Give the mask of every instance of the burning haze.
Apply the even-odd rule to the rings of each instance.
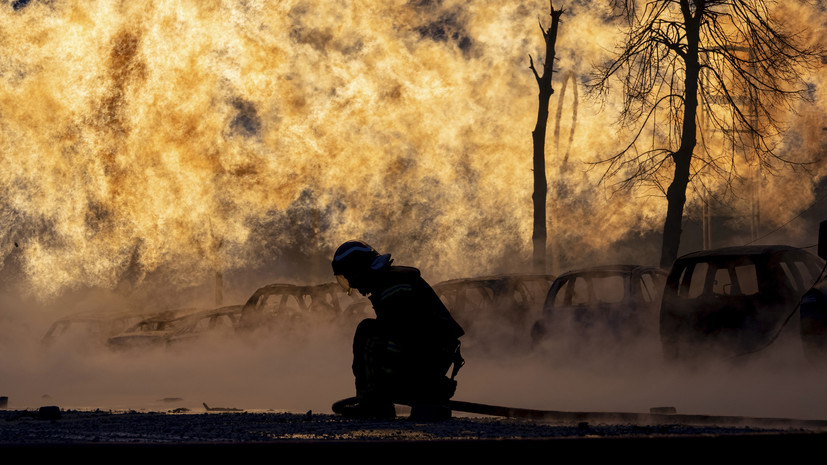
[[[66,406],[144,408],[170,398],[235,407],[326,411],[332,400],[352,394],[349,327],[317,323],[306,333],[252,343],[233,338],[170,352],[112,353],[81,337],[58,350],[41,348],[39,340],[53,321],[78,312],[133,314],[176,307],[243,303],[258,287],[275,282],[312,283],[330,280],[328,261],[333,248],[344,240],[361,237],[400,263],[420,267],[428,281],[527,270],[531,252],[531,134],[536,118],[537,90],[527,57],[542,60],[543,41],[537,22],[548,24],[548,3],[427,0],[381,2],[131,1],[60,2],[31,0],[0,4],[0,246],[3,300],[0,310],[0,395],[9,395],[11,407],[56,403]],[[566,8],[559,34],[547,160],[552,199],[549,223],[554,271],[614,261],[656,262],[666,201],[653,187],[617,191],[592,164],[626,143],[624,129],[615,127],[618,95],[599,103],[585,99],[581,87],[593,64],[603,61],[622,35],[609,22],[605,2],[572,1]],[[460,374],[459,399],[541,408],[639,411],[663,404],[694,412],[827,418],[823,397],[823,376],[797,363],[742,371],[721,370],[708,377],[676,371],[647,356],[644,363],[559,366],[525,353],[473,358]],[[770,241],[812,246],[816,232],[812,221],[786,222],[815,202],[824,164],[815,164],[812,178],[784,171],[763,181],[760,202],[764,230],[787,226]],[[810,75],[815,101],[786,116],[795,131],[779,143],[783,153],[796,160],[823,159],[823,68]],[[738,193],[728,199],[726,214],[736,231],[751,207]],[[823,24],[823,7],[804,14],[791,6],[781,13]],[[689,191],[688,214],[696,210],[701,197]]]

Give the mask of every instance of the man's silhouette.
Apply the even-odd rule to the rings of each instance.
[[[351,417],[395,418],[394,402],[419,407],[445,405],[455,392],[456,384],[453,378],[463,363],[459,350],[459,338],[465,333],[427,282],[422,278],[418,269],[411,267],[391,266],[390,254],[381,255],[369,245],[361,241],[347,241],[336,250],[332,263],[334,275],[348,294],[354,289],[369,297],[377,317],[363,320],[356,329],[353,344],[353,368],[357,397],[338,402],[333,407],[334,412]],[[446,375],[453,363],[454,369],[450,379]]]

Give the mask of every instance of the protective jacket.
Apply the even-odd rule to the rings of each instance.
[[[371,276],[370,297],[377,319],[364,320],[360,325],[354,338],[354,371],[357,383],[357,394],[372,395],[377,391],[384,391],[396,399],[426,396],[450,398],[456,385],[452,378],[463,363],[459,350],[459,339],[464,332],[434,291],[422,277],[418,269],[404,266],[389,266]],[[450,381],[445,375],[453,363],[454,369]]]
[[[425,350],[445,344],[452,344],[465,333],[460,325],[454,320],[449,311],[434,291],[421,276],[420,271],[414,267],[390,266],[387,270],[377,274],[374,279],[370,299],[379,321],[395,336],[399,338],[399,343],[416,350]]]

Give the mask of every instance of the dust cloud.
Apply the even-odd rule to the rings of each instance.
[[[259,334],[207,334],[197,340],[185,341],[167,347],[161,343],[116,350],[106,345],[107,335],[96,332],[91,327],[77,324],[45,345],[41,340],[52,322],[44,320],[36,323],[25,316],[3,320],[0,339],[4,354],[0,369],[0,384],[11,408],[29,408],[44,405],[58,405],[63,408],[162,409],[188,408],[202,410],[204,402],[211,407],[229,407],[253,410],[326,411],[337,398],[353,395],[348,328],[333,325],[328,321],[313,322],[290,333],[276,332],[263,336]]]
[[[119,351],[106,347],[99,335],[84,332],[68,334],[45,347],[40,340],[51,320],[32,317],[33,307],[17,307],[18,312],[5,311],[0,336],[3,358],[0,364],[0,395],[9,396],[9,408],[34,408],[45,405],[58,405],[64,408],[116,409],[166,411],[185,408],[202,412],[204,402],[212,408],[330,413],[331,402],[354,394],[351,371],[351,336],[358,320],[309,319],[291,330],[207,337],[171,347],[149,347]],[[530,349],[527,333],[522,343],[500,343],[477,332],[464,337],[466,366],[460,371],[455,399],[516,407],[568,411],[647,412],[653,407],[674,406],[679,413],[813,419],[827,419],[827,408],[822,401],[827,372],[806,362],[794,342],[773,345],[770,350],[739,360],[688,365],[667,364],[662,358],[656,338],[645,339],[639,344],[612,345],[599,337],[580,351],[570,351],[570,341]],[[37,305],[32,302],[10,302],[6,298],[4,306]],[[484,347],[475,343],[482,338],[489,343]]]

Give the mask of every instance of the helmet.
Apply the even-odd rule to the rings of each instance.
[[[361,284],[360,279],[370,270],[380,270],[391,263],[390,254],[380,255],[374,248],[362,241],[352,240],[344,243],[337,248],[332,261],[332,266],[334,274],[342,287],[350,294],[352,287],[357,287]]]

